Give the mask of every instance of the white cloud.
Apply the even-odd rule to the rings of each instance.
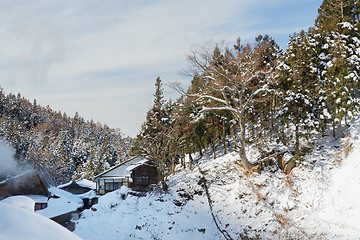
[[[107,0],[103,1],[87,0],[72,1],[68,0],[59,0],[53,1],[39,0],[37,1],[2,1],[0,12],[0,32],[2,46],[0,50],[0,82],[5,91],[20,92],[27,98],[36,98],[40,104],[49,105],[58,110],[72,114],[77,111],[85,117],[106,123],[112,122],[111,127],[119,127],[126,133],[133,135],[138,131],[140,123],[144,120],[146,112],[151,105],[154,81],[159,74],[165,82],[184,79],[176,75],[186,64],[186,56],[192,47],[208,41],[233,40],[240,36],[244,39],[252,38],[258,34],[258,29],[264,29],[268,32],[286,32],[287,26],[268,29],[266,23],[269,19],[256,12],[267,7],[288,4],[286,0],[256,0],[252,1],[242,0],[185,0],[179,1],[157,0],[148,1],[144,0],[129,1],[123,0]]]

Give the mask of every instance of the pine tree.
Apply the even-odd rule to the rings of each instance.
[[[331,120],[333,127],[333,134],[335,137],[335,125],[339,123],[339,127],[342,137],[344,134],[342,124],[342,119],[351,118],[358,110],[358,104],[356,96],[359,79],[359,39],[360,37],[358,27],[360,27],[359,20],[360,2],[353,0],[324,0],[319,9],[319,15],[316,20],[317,33],[317,38],[321,40],[321,47],[318,52],[323,64],[319,77],[321,80],[322,90],[319,94],[322,101],[319,105],[320,112],[321,122],[325,122]]]
[[[169,138],[171,135],[170,115],[166,111],[163,98],[164,98],[162,85],[160,77],[158,77],[155,84],[154,103],[152,108],[147,114],[145,123],[144,123],[140,132],[137,137],[136,142],[133,148],[133,152],[143,154],[156,164],[163,189],[165,192],[168,188],[166,181],[169,171],[170,162],[168,149],[169,147]]]
[[[282,91],[283,103],[281,115],[284,126],[294,125],[295,129],[291,137],[295,141],[294,146],[296,152],[299,153],[300,149],[300,141],[302,137],[309,137],[310,133],[316,127],[316,117],[314,112],[316,103],[315,98],[318,86],[317,69],[315,65],[316,54],[313,50],[311,36],[303,30],[298,34],[294,34],[289,41],[288,48],[286,52],[280,68],[279,91]]]
[[[327,32],[336,31],[340,32],[345,31],[338,24],[346,22],[350,23],[354,25],[358,23],[359,19],[359,9],[360,3],[356,0],[324,0],[319,9],[318,10],[319,14],[315,21],[315,26],[323,32]]]
[[[359,78],[360,74],[360,53],[358,50],[360,46],[360,42],[357,36],[357,29],[348,23],[341,26],[348,30],[349,35],[345,35],[335,31],[330,34],[326,38],[326,51],[327,55],[324,54],[325,67],[321,77],[323,85],[323,96],[326,107],[326,112],[328,112],[333,122],[333,125],[338,124],[343,137],[344,135],[342,125],[342,121],[345,118],[351,118],[359,111],[359,104],[356,95],[358,91]],[[333,134],[335,135],[335,129]]]

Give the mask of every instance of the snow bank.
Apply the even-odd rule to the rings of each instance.
[[[329,238],[344,239],[360,239],[360,223],[359,219],[360,213],[360,205],[359,201],[360,197],[360,141],[359,137],[360,131],[360,121],[358,120],[350,130],[351,132],[351,139],[350,144],[352,144],[353,148],[348,157],[342,161],[340,167],[335,168],[329,172],[328,188],[321,192],[323,196],[313,210],[305,220],[309,221],[308,227],[311,232],[317,232],[321,231],[326,234]]]
[[[76,182],[79,186],[89,188],[95,190],[96,188],[96,183],[92,181],[85,179],[80,179],[76,181]]]
[[[324,194],[325,197],[324,202],[314,214],[314,218],[319,222],[320,222],[324,230],[338,239],[360,239],[360,223],[359,219],[360,213],[360,201],[359,203],[360,195],[360,163],[359,159],[360,153],[360,144],[350,155],[348,158],[340,168],[333,172],[333,177],[331,186]]]
[[[65,240],[81,240],[81,238],[74,234],[55,222],[44,217],[36,213],[11,205],[0,202],[0,240],[14,240],[12,239],[20,240]]]
[[[1,201],[1,203],[3,203],[13,205],[27,210],[33,212],[34,210],[35,205],[35,201],[32,199],[28,197],[24,196],[11,196],[13,197],[9,197]]]
[[[334,220],[338,223],[345,226],[349,226],[351,228],[357,229],[358,234],[357,237],[360,237],[360,223],[359,219],[360,213],[360,166],[360,143],[358,143],[354,151],[350,154],[348,158],[341,167],[341,168],[334,172],[333,177],[333,185],[329,189],[328,194],[328,199],[332,200],[327,204],[327,208],[324,208],[325,212],[330,213],[329,217],[323,216],[327,220]]]
[[[82,194],[77,194],[76,196],[82,199],[92,199],[96,197],[97,195],[95,191],[93,190],[91,190],[87,192]]]
[[[206,202],[194,201],[188,202],[187,204],[181,203],[179,197],[177,204],[174,204],[174,199],[168,194],[149,194],[144,197],[131,196],[129,193],[124,200],[123,195],[127,193],[129,189],[122,188],[122,189],[107,194],[99,198],[99,203],[93,206],[93,210],[85,210],[82,217],[77,224],[74,232],[83,238],[108,240],[113,239],[170,239],[174,240],[179,239],[213,239],[215,226],[211,219]]]

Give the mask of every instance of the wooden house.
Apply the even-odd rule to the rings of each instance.
[[[35,210],[43,209],[47,207],[47,201],[50,196],[49,190],[49,186],[45,180],[44,180],[39,171],[35,170],[30,170],[9,178],[1,182],[0,183],[0,200],[4,199],[11,196],[22,195],[27,196],[31,198],[35,201]]]
[[[158,181],[158,173],[157,169],[154,165],[147,163],[142,163],[144,164],[135,165],[133,168],[129,169],[131,173],[130,174],[131,178],[131,183],[130,187],[134,190],[137,191],[148,191],[151,184],[156,184]]]
[[[110,169],[95,177],[96,189],[98,194],[103,194],[119,189],[123,185],[131,188],[136,191],[145,191],[149,190],[150,185],[158,183],[158,175],[157,168],[147,159],[141,156],[137,156],[117,165]]]

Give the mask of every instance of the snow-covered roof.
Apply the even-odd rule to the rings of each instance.
[[[130,172],[137,168],[138,167],[148,162],[148,161],[149,160],[145,159],[143,160],[142,160],[138,162],[137,163],[130,166],[125,169],[129,172]]]
[[[50,198],[48,202],[48,207],[44,209],[38,211],[36,212],[46,217],[51,218],[75,211],[79,208],[83,206],[83,202],[81,198],[68,192],[55,187],[51,187],[49,190],[52,196],[55,196],[59,198]]]
[[[48,202],[48,198],[47,196],[39,195],[26,195],[26,197],[28,197],[35,201],[35,203],[46,203]]]
[[[96,188],[96,183],[92,181],[85,179],[80,179],[76,181],[77,184],[82,187],[89,188],[95,190]]]
[[[149,160],[141,156],[137,156],[114,167],[95,177],[95,179],[101,177],[105,178],[108,177],[129,177],[132,170],[140,165],[141,165],[148,162]]]
[[[92,199],[96,197],[97,196],[95,191],[93,190],[91,190],[85,193],[76,195],[77,196],[82,199]]]
[[[85,179],[78,179],[80,180],[72,181],[69,182],[58,186],[58,188],[64,188],[70,185],[74,182],[81,187],[87,188],[95,190],[96,188],[96,183],[92,181]]]

